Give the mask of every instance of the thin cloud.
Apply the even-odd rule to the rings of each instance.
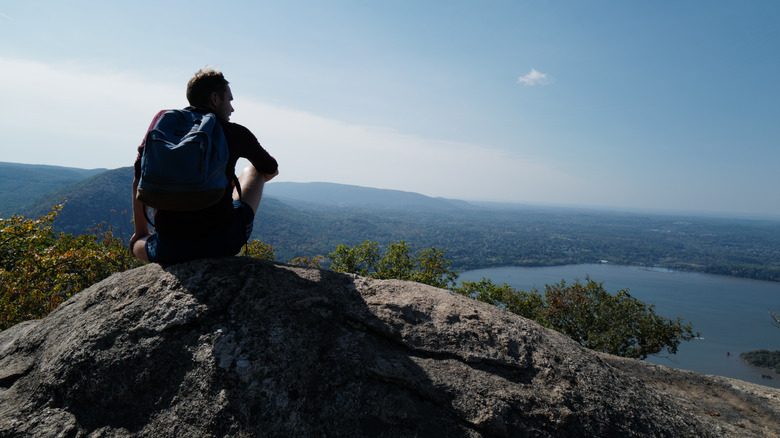
[[[542,73],[532,68],[532,70],[527,74],[518,78],[518,83],[521,83],[527,86],[544,85],[548,84],[550,80],[548,75],[546,73]]]
[[[233,119],[257,133],[262,142],[280,163],[281,175],[274,181],[323,181],[417,192],[430,196],[442,196],[457,199],[512,200],[537,201],[555,197],[573,187],[582,187],[583,182],[546,164],[495,147],[408,135],[391,128],[351,124],[302,111],[282,108],[242,98],[240,110],[242,114],[235,113]],[[545,181],[546,195],[539,199],[525,188],[536,186],[540,181]],[[481,175],[478,184],[462,176],[474,173]],[[398,169],[403,169],[403,177],[399,177]],[[333,169],[347,169],[334,174]]]

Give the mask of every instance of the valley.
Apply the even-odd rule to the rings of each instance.
[[[277,260],[285,262],[300,256],[327,256],[338,244],[357,245],[367,240],[385,244],[404,240],[414,251],[432,247],[445,251],[454,268],[460,271],[495,266],[548,266],[607,262],[612,264],[654,267],[780,282],[780,219],[734,218],[693,215],[611,211],[595,209],[477,203],[428,197],[413,193],[327,183],[272,182],[267,185],[252,237],[275,247]],[[11,189],[6,179],[0,179],[0,215],[21,214],[31,217],[41,216],[64,200],[65,206],[55,224],[57,230],[72,233],[83,233],[97,226],[110,227],[116,235],[127,240],[131,235],[130,192],[132,169],[127,167],[85,175],[74,182],[63,181],[56,188],[42,187],[41,192],[27,195],[33,202],[20,207],[8,200]],[[27,165],[26,174],[16,174],[16,179],[37,180],[43,178],[38,167]],[[0,172],[7,173],[6,163],[0,163]]]

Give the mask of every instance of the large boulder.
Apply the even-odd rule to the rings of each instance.
[[[618,436],[691,437],[722,436],[770,436],[780,428],[778,390],[613,357],[584,349],[567,337],[500,309],[439,289],[411,282],[374,280],[323,270],[295,267],[247,258],[205,259],[168,267],[152,264],[113,276],[74,296],[45,319],[25,322],[0,333],[0,437],[42,436],[249,437],[259,436],[334,437]]]

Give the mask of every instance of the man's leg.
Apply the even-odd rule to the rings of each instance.
[[[264,174],[259,173],[254,167],[250,165],[243,170],[238,179],[241,187],[241,200],[251,206],[256,215],[260,203],[266,179]],[[233,198],[235,200],[239,200],[239,196],[237,191],[234,191]]]
[[[136,240],[131,243],[130,249],[132,254],[137,258],[148,262],[148,258],[146,250],[146,243],[149,237],[148,235],[144,237]]]

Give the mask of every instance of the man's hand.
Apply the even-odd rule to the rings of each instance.
[[[145,249],[145,239],[152,234],[147,231],[146,234],[140,233],[134,233],[132,237],[130,238],[129,247],[130,252],[133,256],[142,260],[148,261]],[[142,244],[138,244],[143,238]],[[138,248],[135,247],[138,246]]]
[[[147,237],[152,234],[148,232],[145,234],[140,234],[134,233],[130,239],[129,246],[132,252],[132,250],[136,242],[141,239],[145,237]]]
[[[275,173],[271,174],[264,174],[265,180],[265,182],[267,182],[269,181],[279,174],[279,173],[278,169]]]
[[[134,233],[130,239],[129,246],[132,252],[132,249],[135,243],[140,239],[144,237],[146,237],[151,234],[141,235],[139,235]]]

